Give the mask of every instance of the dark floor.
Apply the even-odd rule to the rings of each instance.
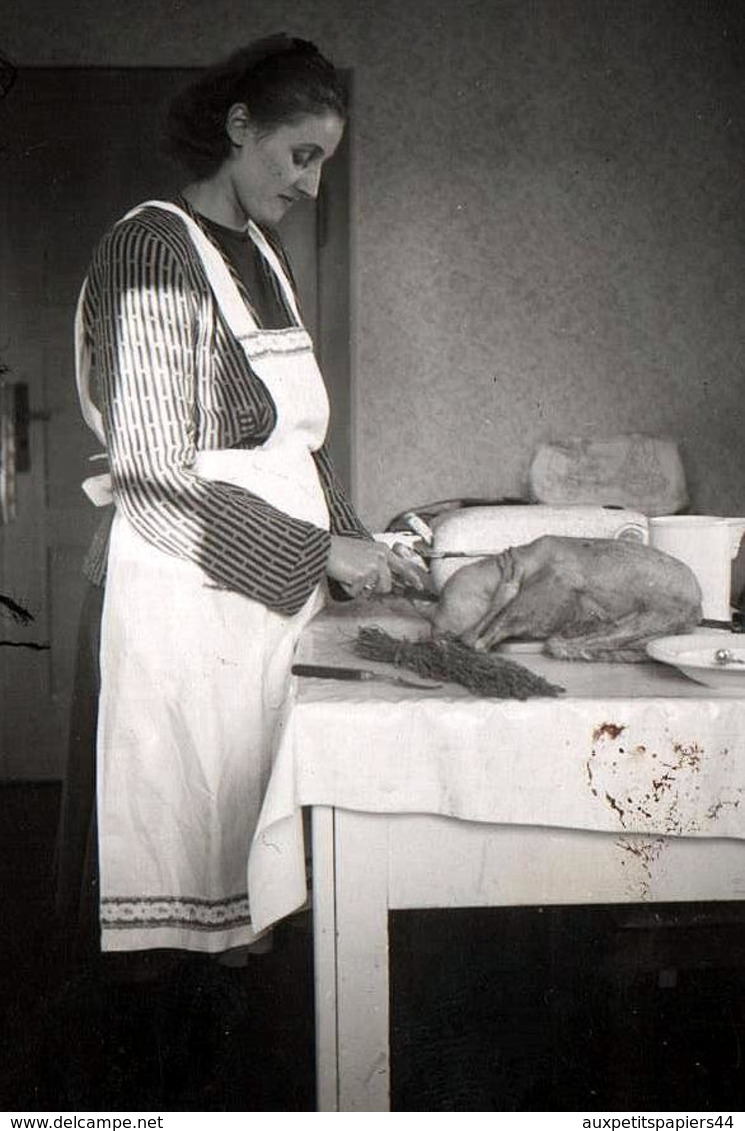
[[[395,913],[391,923],[393,1109],[405,1111],[737,1111],[745,1109],[745,917],[737,904],[578,909],[537,908],[470,911]],[[50,879],[59,794],[54,785],[0,787],[0,887],[5,901],[0,921],[0,1109],[16,1111],[313,1111],[314,1103],[311,924],[307,913],[280,925],[273,953],[252,959],[245,970],[228,969],[207,958],[187,956],[154,980],[139,981],[104,958],[72,959],[71,942],[53,929]]]
[[[228,969],[209,957],[184,955],[172,966],[156,953],[158,977],[119,956],[81,958],[73,955],[73,941],[53,929],[51,874],[59,792],[55,786],[0,787],[0,886],[6,906],[0,918],[0,1109],[56,1111],[313,1111],[315,1104],[313,1046],[312,957],[309,915],[295,916],[276,931],[274,951],[252,958],[245,969]]]

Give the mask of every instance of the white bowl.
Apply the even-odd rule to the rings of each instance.
[[[745,695],[745,636],[722,630],[710,632],[699,632],[659,638],[647,643],[647,653],[655,660],[675,666],[689,678],[710,688],[727,691],[734,695]],[[716,659],[716,654],[723,650],[729,654],[730,659],[724,663]]]

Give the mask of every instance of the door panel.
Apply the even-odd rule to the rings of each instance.
[[[79,489],[97,444],[80,419],[75,390],[72,333],[75,303],[92,248],[107,226],[140,200],[173,195],[184,181],[183,173],[158,149],[161,124],[170,97],[192,77],[187,69],[22,69],[10,94],[0,102],[0,148],[3,170],[0,180],[0,362],[10,368],[5,380],[28,385],[32,417],[29,435],[30,470],[17,476],[17,517],[0,529],[0,591],[29,608],[36,620],[26,627],[0,615],[0,774],[0,779],[57,778],[63,773],[76,624],[83,591],[82,560],[99,515]],[[310,205],[289,218],[285,238],[298,281],[303,309],[318,347],[334,407],[331,448],[342,473],[348,468],[348,333],[347,289],[329,303],[318,278],[325,270],[331,245],[348,265],[347,234],[318,224],[318,206]],[[340,221],[346,216],[347,149],[341,149],[323,191],[341,196]],[[50,645],[47,651],[25,645]]]

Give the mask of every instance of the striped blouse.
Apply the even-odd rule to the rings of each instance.
[[[270,394],[252,370],[217,307],[199,257],[179,217],[152,207],[112,228],[96,248],[89,272],[84,312],[85,331],[93,351],[94,386],[104,422],[112,482],[118,504],[139,534],[163,552],[195,562],[216,584],[248,596],[283,614],[297,613],[324,574],[331,534],[283,513],[243,488],[198,477],[190,469],[196,450],[260,446],[272,432],[277,418]],[[332,533],[369,538],[336,477],[326,447],[313,454],[330,512]],[[239,267],[230,259],[212,227],[179,198],[179,205],[196,220],[224,255],[246,303],[252,304]],[[106,534],[100,532],[88,557],[88,576],[100,582],[105,569]],[[278,324],[292,324],[292,315],[286,309]],[[261,323],[261,303],[251,307]]]

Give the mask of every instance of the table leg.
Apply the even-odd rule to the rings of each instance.
[[[388,896],[388,820],[383,816],[334,809],[331,829],[328,810],[314,809],[314,905],[318,1110],[359,1111],[389,1111],[390,1082],[389,1055]],[[329,883],[333,884],[333,905]]]
[[[313,937],[315,982],[315,1017],[316,1103],[318,1111],[338,1111],[337,987],[336,952],[336,917],[334,847],[334,811],[328,807],[317,807],[312,810]]]

